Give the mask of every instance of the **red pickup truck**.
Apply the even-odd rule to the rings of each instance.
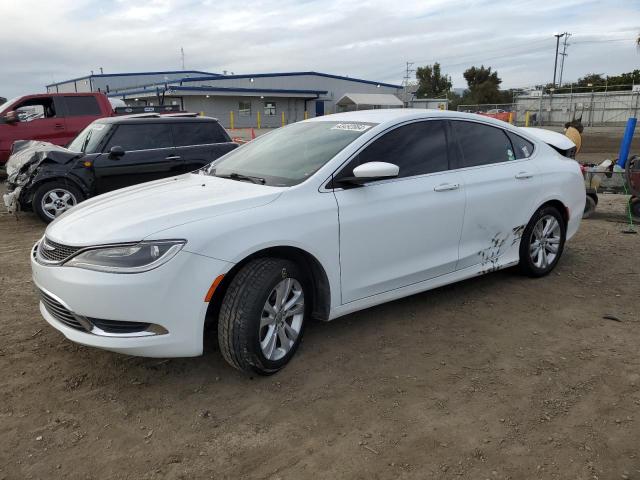
[[[8,159],[12,145],[15,140],[40,140],[63,146],[70,142],[79,132],[96,119],[115,115],[114,110],[106,95],[102,93],[62,93],[60,94],[38,94],[19,97],[10,100],[0,106],[0,165],[4,165]]]

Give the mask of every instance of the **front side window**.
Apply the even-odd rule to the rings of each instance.
[[[485,165],[503,162],[513,160],[516,158],[512,145],[504,130],[499,128],[479,123],[462,121],[453,121],[451,122],[462,151],[462,167],[469,167]]]
[[[65,96],[65,101],[67,108],[67,112],[68,116],[97,116],[101,114],[96,97],[90,96]]]
[[[108,145],[107,150],[114,146],[120,146],[126,151],[166,148],[173,146],[172,135],[170,124],[148,123],[150,124],[120,124],[111,138]]]
[[[227,140],[218,124],[213,122],[181,122],[172,125],[173,134],[176,146],[202,145],[227,142]]]
[[[55,105],[52,97],[39,97],[26,100],[15,106],[15,110],[17,113],[18,117],[21,122],[27,122],[44,118],[53,118],[57,116]]]
[[[371,123],[355,122],[316,121],[295,123],[275,130],[233,150],[213,163],[207,172],[214,176],[228,177],[234,174],[254,177],[264,180],[265,185],[280,186],[291,186],[302,182],[311,176],[348,145],[375,125]]]
[[[265,102],[264,105],[264,115],[267,116],[275,116],[276,114],[276,103],[274,102]]]
[[[367,162],[387,162],[399,166],[399,178],[432,173],[447,170],[449,166],[447,140],[445,122],[436,120],[413,123],[399,127],[384,135],[365,148],[349,165],[339,176],[352,176],[354,168]]]
[[[239,116],[251,116],[251,102],[249,101],[240,101],[238,110],[239,112]]]

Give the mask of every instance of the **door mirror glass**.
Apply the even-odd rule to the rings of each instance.
[[[123,156],[125,155],[125,150],[120,146],[115,145],[117,146],[112,146],[109,151],[109,157],[113,159],[118,159]]]
[[[353,169],[353,174],[355,178],[371,180],[376,179],[390,178],[397,177],[399,173],[399,166],[385,162],[367,162]]]

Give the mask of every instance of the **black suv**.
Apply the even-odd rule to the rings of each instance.
[[[105,118],[94,121],[65,148],[39,141],[19,141],[14,143],[11,157],[7,163],[8,185],[9,194],[4,195],[5,206],[11,211],[19,209],[34,210],[45,222],[49,222],[76,204],[87,198],[119,188],[197,170],[238,146],[232,142],[228,134],[216,119],[185,114],[160,116],[152,114]]]

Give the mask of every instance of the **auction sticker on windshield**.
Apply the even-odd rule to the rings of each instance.
[[[352,123],[339,123],[332,127],[332,130],[345,130],[350,131],[363,132],[372,127],[371,125]]]

